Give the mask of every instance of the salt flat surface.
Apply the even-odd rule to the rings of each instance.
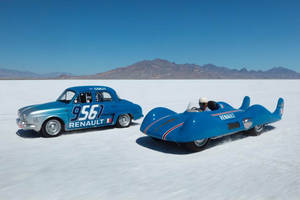
[[[76,199],[113,199],[140,199],[163,199],[167,200],[174,199],[227,199],[254,199],[300,199],[300,81],[292,80],[165,80],[158,81],[98,80],[48,80],[46,81],[0,81],[0,200],[15,199],[29,200],[40,199],[59,199],[63,200]],[[283,119],[269,127],[270,130],[258,137],[247,137],[241,134],[220,139],[211,143],[207,149],[201,152],[190,154],[174,144],[168,143],[155,142],[139,132],[139,126],[142,120],[137,120],[137,124],[126,129],[97,129],[68,133],[56,138],[43,138],[32,132],[19,132],[15,122],[17,109],[27,105],[36,104],[55,100],[65,88],[78,85],[105,85],[114,88],[122,98],[128,99],[141,105],[145,115],[152,107],[165,106],[177,112],[183,112],[190,101],[196,100],[201,96],[205,96],[210,99],[226,101],[235,107],[239,107],[245,94],[250,96],[252,104],[261,104],[273,111],[276,105],[278,97],[283,97],[285,101],[285,111]]]

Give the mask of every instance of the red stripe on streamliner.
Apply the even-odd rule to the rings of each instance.
[[[166,116],[161,118],[156,120],[156,121],[153,122],[144,129],[144,132],[146,135],[146,131],[153,125],[157,122],[165,118],[171,116],[169,115]]]
[[[179,127],[183,125],[184,122],[181,123],[173,127],[167,131],[163,134],[162,139],[165,140],[165,138],[170,132]]]

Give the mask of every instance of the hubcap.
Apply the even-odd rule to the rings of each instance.
[[[46,125],[46,132],[50,135],[54,136],[58,134],[61,130],[61,124],[58,120],[52,119],[54,120],[49,120]]]
[[[130,121],[130,117],[127,115],[121,115],[119,118],[119,124],[123,127],[125,127],[129,125]]]
[[[262,131],[263,129],[263,125],[259,125],[255,126],[256,133],[257,131],[258,133]]]
[[[197,147],[201,147],[206,144],[207,140],[208,139],[203,139],[199,140],[195,140],[194,143]]]

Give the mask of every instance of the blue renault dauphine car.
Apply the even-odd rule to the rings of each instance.
[[[120,99],[116,93],[112,88],[101,86],[80,86],[78,87],[74,87],[68,88],[60,95],[56,101],[43,104],[27,106],[18,110],[18,116],[17,123],[19,127],[24,130],[34,130],[38,132],[41,131],[42,135],[46,137],[52,137],[60,135],[63,131],[68,131],[95,127],[110,126],[116,125],[118,127],[122,128],[130,126],[132,120],[136,120],[143,117],[142,110],[140,106],[124,99]]]

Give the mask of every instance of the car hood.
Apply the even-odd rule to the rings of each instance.
[[[20,109],[19,110],[20,113],[24,114],[28,114],[34,112],[39,111],[39,113],[41,112],[60,109],[66,108],[67,104],[62,102],[56,101],[52,102],[50,102],[42,104],[33,105],[24,107]]]

